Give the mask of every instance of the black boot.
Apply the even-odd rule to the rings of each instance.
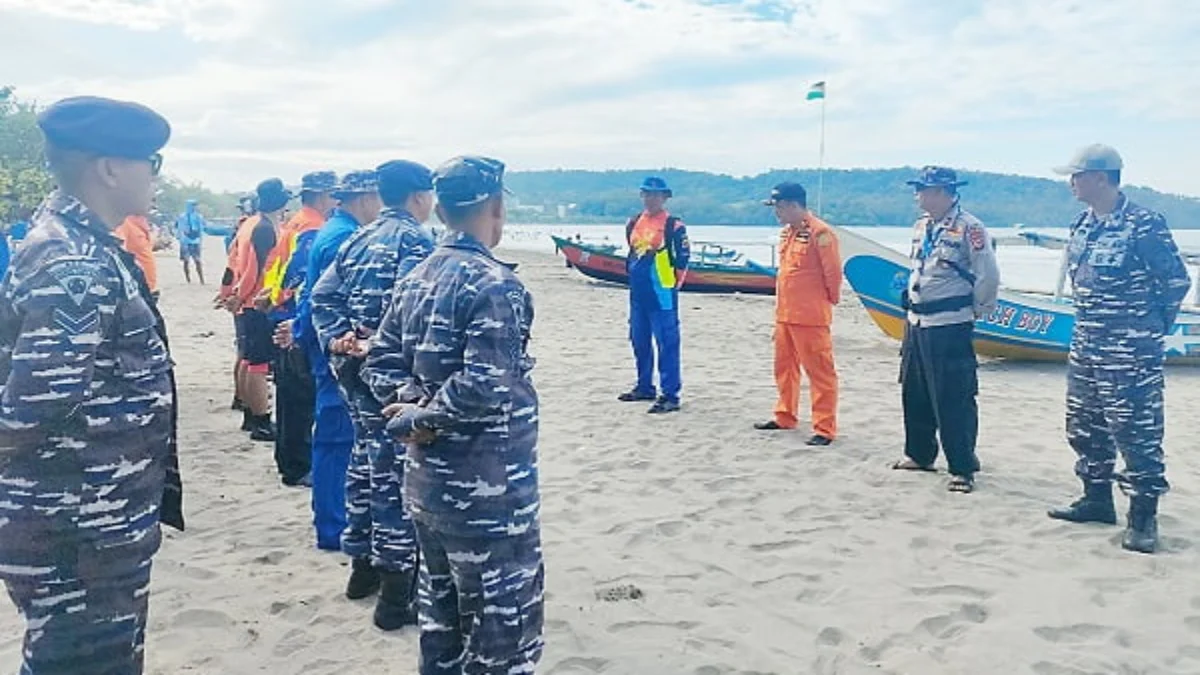
[[[241,431],[248,432],[253,430],[254,426],[254,418],[247,407],[242,409],[243,418],[241,426]]]
[[[1122,547],[1126,550],[1148,554],[1156,551],[1158,543],[1158,535],[1156,514],[1157,508],[1157,497],[1132,497],[1130,504],[1127,527],[1122,542]]]
[[[1116,524],[1117,520],[1113,500],[1111,483],[1094,483],[1086,482],[1084,486],[1084,495],[1069,506],[1064,508],[1052,509],[1047,513],[1050,518],[1079,523],[1087,523],[1092,522],[1108,524]]]
[[[380,592],[373,618],[374,624],[383,631],[393,631],[408,625],[417,625],[415,571],[401,572],[380,571],[381,583]]]
[[[346,587],[346,597],[352,600],[364,599],[374,594],[381,587],[380,574],[371,564],[369,558],[355,558],[352,563],[352,572]]]
[[[250,438],[252,441],[271,442],[275,441],[275,429],[269,413],[261,416],[254,416],[252,419],[252,426],[250,432]]]

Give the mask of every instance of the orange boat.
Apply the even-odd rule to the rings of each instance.
[[[750,261],[739,264],[714,263],[701,260],[690,263],[682,292],[704,293],[742,293],[764,295],[774,295],[776,270]],[[563,254],[568,264],[589,278],[628,286],[628,276],[625,256],[617,254],[617,247],[589,244],[553,236],[556,250]]]

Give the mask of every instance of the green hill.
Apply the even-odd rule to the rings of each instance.
[[[622,222],[640,208],[637,187],[644,176],[653,174],[665,177],[676,193],[669,208],[692,224],[748,225],[775,225],[773,212],[760,204],[774,184],[789,180],[800,182],[809,190],[809,206],[815,208],[818,177],[816,170],[777,170],[751,177],[736,178],[726,175],[669,169],[604,171],[557,170],[510,173],[508,183],[515,194],[514,220],[525,222]],[[963,204],[987,224],[999,227],[1019,223],[1039,227],[1065,227],[1082,207],[1072,196],[1066,182],[1012,175],[963,171],[959,175],[971,184],[962,189]],[[911,191],[904,183],[918,171],[910,168],[833,170],[825,171],[822,211],[826,219],[842,225],[901,226],[911,225],[917,214]],[[1125,188],[1131,199],[1165,214],[1173,228],[1200,228],[1200,199],[1166,194],[1140,187]],[[559,206],[575,205],[561,213]]]

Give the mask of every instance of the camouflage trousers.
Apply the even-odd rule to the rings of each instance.
[[[420,675],[497,675],[533,674],[543,651],[543,602],[544,570],[539,530],[533,529],[521,535],[497,538],[465,538],[441,532],[418,519],[416,528],[422,552],[418,597],[420,636]]]
[[[393,441],[387,433],[383,418],[375,412],[371,403],[358,399],[350,406],[355,428],[355,442],[346,474],[346,493],[347,525],[342,537],[342,551],[353,558],[370,557],[374,566],[385,571],[396,572],[414,571],[417,565],[418,545],[413,523],[403,506],[402,493],[404,465],[403,447]]]
[[[147,617],[151,563],[150,559],[121,559],[103,551],[79,551],[74,561],[17,571],[13,568],[3,569],[4,580],[11,598],[26,620],[21,675],[137,675],[143,672],[144,640]]]
[[[1066,424],[1068,442],[1078,456],[1074,472],[1086,483],[1109,483],[1115,479],[1123,491],[1130,496],[1156,497],[1168,491],[1162,444],[1164,430],[1163,369],[1160,349],[1158,356],[1132,357],[1125,355],[1118,358],[1104,352],[1080,353],[1073,348],[1069,359]],[[1126,471],[1118,475],[1114,472],[1117,453],[1122,455]]]

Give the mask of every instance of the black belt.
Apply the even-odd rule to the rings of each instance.
[[[917,315],[929,315],[960,310],[974,305],[974,295],[964,295],[923,302],[909,303],[907,309]]]

